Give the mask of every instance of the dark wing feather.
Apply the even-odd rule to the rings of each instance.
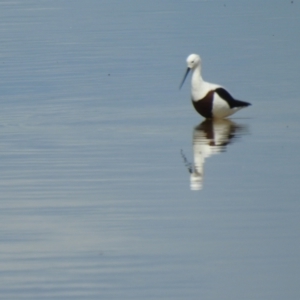
[[[224,88],[217,88],[215,91],[217,94],[229,104],[230,108],[241,107],[245,107],[251,105],[251,104],[247,102],[234,99]]]

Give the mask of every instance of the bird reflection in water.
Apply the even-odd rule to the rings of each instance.
[[[187,168],[190,173],[190,184],[191,190],[201,190],[203,186],[204,169],[204,165],[205,159],[211,156],[211,155],[226,151],[227,145],[231,143],[239,136],[243,133],[247,131],[245,125],[239,125],[228,119],[217,119],[215,120],[207,119],[194,128],[193,135],[193,145],[194,163],[189,163],[182,150],[181,152],[184,162]]]

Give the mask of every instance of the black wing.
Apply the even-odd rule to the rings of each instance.
[[[251,104],[247,102],[234,99],[224,88],[217,88],[215,91],[217,94],[229,104],[230,108],[241,107],[245,107],[251,105]]]

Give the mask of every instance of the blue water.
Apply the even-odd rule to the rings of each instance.
[[[299,1],[142,1],[9,1],[0,3],[0,104],[0,297],[4,299],[248,299],[299,299],[300,254],[299,227],[300,104],[298,96],[300,37]],[[235,97],[253,104],[221,124],[203,124],[203,119],[194,110],[190,101],[189,78],[180,92],[178,88],[186,67],[185,58],[194,51],[202,56],[204,79],[227,87]],[[191,177],[199,161],[203,162],[201,184],[191,185]],[[215,146],[208,137],[208,132],[214,132]]]

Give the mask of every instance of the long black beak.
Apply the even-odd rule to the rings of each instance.
[[[187,68],[186,72],[182,81],[179,88],[180,90],[183,85],[188,74],[190,70],[190,68]]]

